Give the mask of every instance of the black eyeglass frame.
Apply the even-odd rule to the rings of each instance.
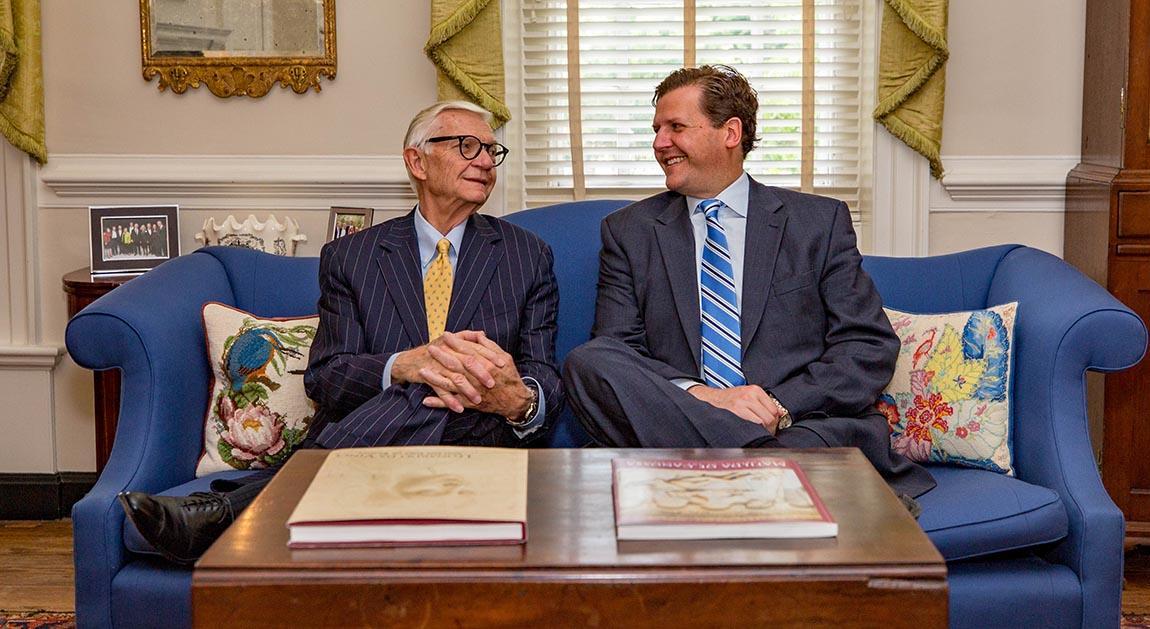
[[[507,147],[497,142],[487,143],[482,141],[476,136],[468,134],[461,135],[439,136],[430,138],[425,141],[427,143],[435,143],[455,140],[458,141],[458,150],[463,158],[469,160],[473,160],[477,158],[482,151],[486,151],[493,160],[493,165],[497,167],[502,163],[507,155],[510,151]],[[474,139],[478,144],[478,149],[470,157],[464,150],[464,142],[468,139]]]

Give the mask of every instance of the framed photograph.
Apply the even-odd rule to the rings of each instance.
[[[111,274],[136,274],[144,272],[179,254],[178,205],[159,206],[90,206],[90,247],[91,271],[92,275]]]
[[[370,208],[336,207],[332,207],[330,211],[327,242],[357,232],[372,226],[372,222],[374,210]]]

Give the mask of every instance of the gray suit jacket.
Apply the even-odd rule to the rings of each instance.
[[[773,393],[799,421],[827,417],[855,417],[873,412],[873,403],[892,375],[899,346],[870,277],[863,271],[848,208],[841,201],[761,185],[751,179],[743,276],[741,319],[743,367],[747,381]],[[666,192],[628,206],[607,217],[602,224],[602,249],[594,335],[618,338],[650,359],[650,366],[666,378],[699,377],[700,336],[698,282],[689,209],[682,194]],[[818,432],[841,424],[803,424]]]

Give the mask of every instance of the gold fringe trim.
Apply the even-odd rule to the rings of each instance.
[[[871,115],[894,135],[908,146],[928,159],[933,177],[940,180],[944,172],[940,156],[940,144],[922,133],[917,129],[896,118],[892,114],[905,103],[908,98],[924,86],[946,62],[949,56],[945,35],[924,20],[906,0],[885,0],[886,5],[895,12],[904,25],[915,35],[934,50],[935,54],[897,89],[879,101]]]
[[[885,116],[878,121],[894,135],[912,149],[928,159],[932,176],[936,179],[941,179],[944,173],[941,161],[939,144],[924,135],[915,128],[892,116]]]
[[[41,139],[37,138],[25,133],[13,125],[7,118],[0,116],[0,132],[12,145],[30,155],[34,158],[42,165],[47,163],[47,154],[45,142]]]
[[[511,119],[511,112],[499,96],[493,95],[461,69],[455,61],[440,49],[447,41],[462,31],[489,5],[491,0],[472,0],[461,5],[446,19],[432,27],[428,40],[424,48],[425,55],[453,82],[472,100],[492,113],[494,117],[493,128],[498,129]]]

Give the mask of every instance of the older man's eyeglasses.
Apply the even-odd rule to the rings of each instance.
[[[508,148],[498,143],[484,143],[478,137],[471,135],[453,135],[429,138],[426,142],[433,143],[452,141],[457,141],[459,151],[462,157],[468,160],[473,160],[477,158],[481,151],[486,151],[493,161],[494,166],[499,166],[509,152]]]

